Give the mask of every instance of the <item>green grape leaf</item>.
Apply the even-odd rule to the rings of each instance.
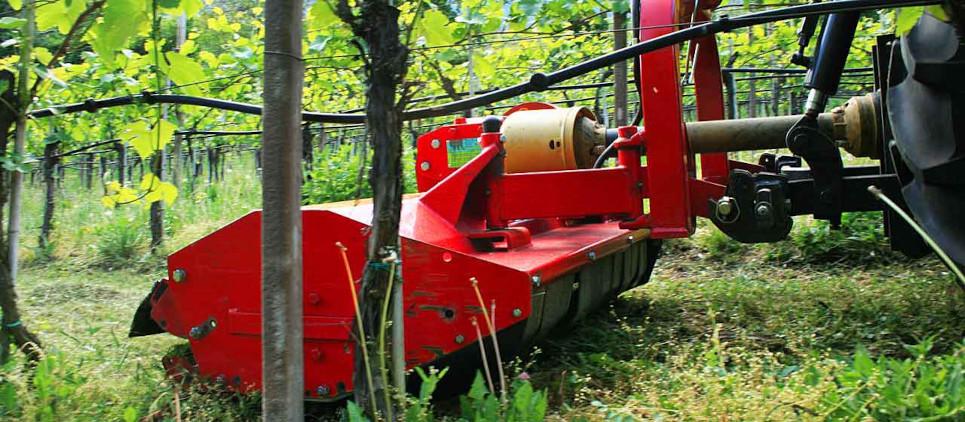
[[[630,9],[628,0],[614,0],[612,4],[613,4],[612,8],[613,12],[618,13],[627,13]]]
[[[56,27],[61,34],[67,34],[74,23],[86,8],[86,2],[76,0],[72,1],[64,0],[59,0],[54,2],[42,5],[36,9],[36,22],[38,30],[44,31]]]
[[[910,7],[899,9],[896,24],[896,31],[899,36],[904,36],[913,28],[924,12],[924,7]]]
[[[143,160],[148,159],[156,150],[162,150],[171,139],[176,129],[175,125],[165,120],[160,120],[159,124],[152,128],[144,121],[137,121],[130,123],[123,128],[121,138],[127,140]]]
[[[115,208],[116,206],[134,202],[138,200],[138,195],[133,189],[120,185],[117,181],[113,181],[106,184],[106,195],[102,199],[102,204],[109,208]]]
[[[144,200],[146,205],[158,201],[163,201],[169,205],[175,201],[178,195],[178,190],[173,184],[163,181],[152,173],[146,173],[143,177],[140,186],[141,190],[145,191]]]
[[[515,3],[520,9],[526,17],[534,16],[538,14],[541,8],[541,4],[540,0],[521,0]]]
[[[26,19],[16,18],[7,16],[0,18],[0,29],[17,29],[21,27],[26,23]]]
[[[429,10],[424,12],[422,17],[416,26],[418,34],[425,37],[427,45],[431,47],[452,44],[454,41],[452,34],[446,27],[449,21],[445,14],[437,10]]]
[[[495,72],[495,68],[489,61],[485,59],[483,55],[479,54],[473,54],[473,71],[477,77],[482,78],[487,78],[492,76]]]
[[[179,85],[188,85],[200,81],[204,79],[204,70],[200,64],[182,54],[175,52],[166,52],[165,56],[170,64],[164,70],[170,79],[175,83]],[[201,95],[200,87],[196,85],[184,87],[184,92],[190,95]]]
[[[32,50],[34,56],[40,63],[45,64],[49,63],[53,60],[53,55],[48,49],[41,47],[37,47]]]
[[[336,14],[331,4],[326,0],[317,0],[312,6],[309,11],[309,26],[311,30],[324,30],[333,24],[337,24],[340,20]]]
[[[94,25],[90,32],[95,37],[91,44],[94,50],[105,64],[109,67],[114,67],[114,58],[117,52],[126,47],[131,37],[137,34],[148,25],[150,21],[147,8],[151,3],[138,0],[108,0],[103,13],[103,18]]]
[[[933,5],[931,6],[926,6],[924,10],[936,18],[945,22],[951,21],[942,5]]]
[[[180,7],[184,13],[187,17],[191,17],[197,15],[204,7],[204,3],[200,0],[181,0]]]

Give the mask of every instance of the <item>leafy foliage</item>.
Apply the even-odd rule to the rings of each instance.
[[[99,239],[96,247],[103,266],[110,267],[123,267],[142,254],[147,238],[144,227],[133,220],[121,217],[114,220],[110,223],[98,228],[97,233]]]
[[[360,154],[354,154],[352,145],[342,145],[330,153],[323,153],[314,163],[303,186],[302,193],[306,204],[315,204],[341,201],[359,198],[368,198],[372,196],[371,188],[365,177],[365,169],[360,170],[364,156]]]
[[[498,395],[488,391],[481,373],[477,373],[470,390],[466,395],[459,397],[462,415],[456,420],[471,422],[540,422],[545,420],[547,409],[547,395],[545,391],[535,391],[529,381],[520,379],[511,384],[508,403],[502,404]],[[438,371],[432,368],[427,372],[417,366],[414,371],[420,378],[422,383],[418,397],[408,397],[406,410],[403,420],[407,422],[430,422],[438,420],[431,406],[431,398],[439,382],[445,374],[446,370]],[[348,420],[354,422],[368,421],[358,406],[350,400],[347,405]]]
[[[827,391],[821,399],[823,405],[829,409],[825,414],[829,419],[918,420],[955,420],[965,414],[965,343],[959,346],[954,354],[934,357],[928,357],[933,342],[927,339],[917,345],[906,346],[912,357],[900,360],[882,356],[875,360],[865,349],[859,349],[854,355],[851,363],[834,377],[838,388]]]

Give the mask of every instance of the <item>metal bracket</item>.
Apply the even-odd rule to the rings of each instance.
[[[786,143],[793,154],[803,157],[810,167],[816,190],[814,217],[820,219],[828,220],[833,228],[840,228],[841,216],[841,179],[843,175],[843,165],[838,148],[834,141],[818,129],[816,119],[806,115],[787,133]]]
[[[769,173],[751,173],[745,170],[735,169],[731,171],[725,195],[719,199],[708,201],[710,219],[720,230],[732,238],[743,243],[761,243],[778,241],[785,238],[790,231],[793,223],[789,213],[790,204],[787,195],[788,182],[786,176]]]

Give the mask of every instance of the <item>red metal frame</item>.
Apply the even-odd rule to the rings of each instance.
[[[646,238],[688,237],[694,230],[695,216],[706,216],[708,200],[722,196],[730,168],[760,168],[728,160],[726,154],[706,154],[700,157],[701,176],[697,177],[697,157],[690,151],[683,121],[678,47],[669,47],[640,57],[644,131],[633,127],[619,128],[617,167],[610,168],[511,174],[503,174],[500,133],[482,133],[482,119],[460,119],[417,138],[416,175],[421,194],[404,199],[400,228],[406,335],[406,360],[409,367],[427,364],[465,347],[475,347],[476,335],[470,319],[482,314],[468,279],[477,278],[484,298],[497,302],[497,331],[526,321],[531,312],[532,279],[551,283],[598,258],[623,251]],[[243,391],[261,387],[260,353],[260,211],[255,211],[168,257],[169,277],[161,282],[152,298],[152,318],[170,333],[190,339],[199,372]],[[336,241],[347,246],[353,275],[361,276],[372,208],[368,203],[341,203],[303,208],[306,394],[311,397],[331,398],[351,392],[353,367],[352,312],[350,294]],[[718,54],[714,38],[710,35],[693,44],[698,119],[723,119],[723,96]],[[678,22],[707,19],[705,12],[680,9],[674,0],[641,0],[641,38],[652,39],[676,30]],[[449,167],[448,144],[459,139],[479,143],[479,153],[458,168]],[[191,338],[191,328],[215,321],[209,333]],[[506,112],[553,107],[542,103],[525,103]],[[188,275],[182,282],[173,282],[176,268]],[[646,166],[639,147],[646,146]]]

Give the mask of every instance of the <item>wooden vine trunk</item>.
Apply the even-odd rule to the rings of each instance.
[[[156,252],[163,242],[163,218],[164,214],[163,205],[163,201],[159,200],[151,203],[149,216],[151,236],[150,248],[152,252]],[[151,163],[152,171],[158,180],[162,180],[164,167],[163,163],[164,159],[164,155],[163,150],[157,152],[152,156]]]
[[[39,245],[41,250],[46,250],[49,246],[49,242],[50,234],[53,228],[53,221],[56,204],[56,188],[55,171],[57,170],[60,160],[56,155],[58,154],[60,143],[58,142],[47,143],[44,150],[43,171],[43,178],[45,189],[44,211],[39,239]]]
[[[402,114],[404,101],[397,101],[396,94],[405,77],[408,48],[400,42],[399,10],[386,0],[356,1],[356,7],[361,13],[356,16],[346,0],[340,0],[337,10],[339,17],[350,25],[355,35],[364,40],[368,49],[366,115],[366,133],[374,152],[369,178],[373,193],[373,217],[366,255],[369,263],[382,263],[384,259],[397,253],[399,246],[399,224],[403,189],[402,178]],[[364,332],[372,336],[386,328],[380,318],[380,305],[388,294],[388,271],[373,265],[366,265],[362,278],[360,305]],[[378,409],[370,409],[369,415],[381,414],[390,420],[394,405],[382,400],[390,384],[378,370],[372,369],[373,385],[368,385],[362,363],[361,348],[356,347],[354,387],[356,403],[366,407],[374,395]],[[379,349],[370,341],[368,361],[378,362]]]

